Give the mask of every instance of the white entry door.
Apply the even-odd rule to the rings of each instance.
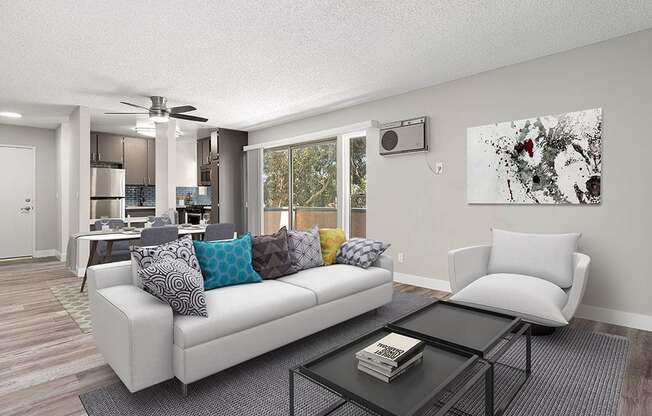
[[[34,204],[34,148],[14,147],[0,144],[0,195],[2,195],[2,203],[0,203],[0,258],[7,258],[27,256],[33,256]]]

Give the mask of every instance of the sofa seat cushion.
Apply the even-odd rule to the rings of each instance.
[[[182,348],[188,348],[251,328],[292,314],[307,309],[316,305],[316,300],[314,295],[311,291],[295,286],[272,280],[268,280],[260,283],[245,284],[223,287],[205,292],[208,318],[174,315],[174,344]]]
[[[370,267],[365,269],[350,265],[336,264],[335,265],[320,267],[299,271],[298,273],[280,278],[278,281],[291,284],[312,291],[316,296],[318,304],[322,304],[391,282],[393,278],[392,273],[385,269],[377,267]]]
[[[567,302],[567,294],[556,285],[546,280],[528,276],[515,274],[498,273],[481,277],[451,297],[451,301],[462,304],[502,313],[519,316],[530,322],[548,326],[563,326],[568,324],[562,313],[563,309]]]

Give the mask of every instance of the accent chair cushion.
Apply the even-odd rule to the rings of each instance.
[[[187,235],[176,240],[157,246],[134,246],[131,251],[132,267],[132,276],[134,285],[143,288],[143,284],[138,271],[148,267],[154,263],[159,262],[165,259],[177,259],[182,261],[202,274],[200,267],[195,251],[192,238]]]
[[[511,232],[492,228],[492,245],[488,268],[488,273],[506,273],[521,274],[547,280],[564,289],[573,285],[573,254],[577,249],[578,240],[582,236],[578,233],[560,234],[534,234]]]
[[[451,301],[465,305],[521,317],[530,322],[548,326],[564,326],[569,323],[563,316],[562,311],[568,300],[567,294],[558,286],[546,280],[524,275],[501,273],[481,277],[451,297]]]
[[[286,227],[283,227],[274,234],[257,236],[253,237],[252,246],[252,263],[253,267],[260,275],[264,279],[272,279],[280,277],[290,273],[291,267],[291,263],[288,248],[288,236]]]
[[[324,265],[328,266],[334,263],[335,261],[337,251],[342,243],[346,242],[346,236],[344,230],[335,228],[319,228],[321,251]]]
[[[351,239],[343,243],[337,251],[336,256],[336,263],[353,265],[358,267],[367,268],[372,265],[375,261],[390,245],[377,240],[374,240],[362,238],[351,238]]]
[[[314,293],[318,304],[323,304],[392,282],[393,276],[390,271],[379,267],[370,267],[365,269],[349,265],[336,264],[334,265],[299,271],[298,273],[277,279],[277,281],[297,286],[308,290]]]
[[[257,283],[262,282],[262,277],[252,268],[252,239],[250,234],[246,233],[238,239],[230,240],[209,241],[195,240],[194,242],[195,250],[204,279],[204,286],[205,290],[213,289],[225,286],[249,283]]]
[[[321,250],[319,229],[315,226],[313,229],[305,231],[291,230],[288,231],[288,247],[291,264],[291,273],[316,267],[322,266],[324,263]]]
[[[144,286],[149,293],[166,302],[171,306],[172,310],[182,315],[198,316],[207,317],[206,303],[201,272],[189,266],[186,262],[176,259],[164,259],[138,271]]]

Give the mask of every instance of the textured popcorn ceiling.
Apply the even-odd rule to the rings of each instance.
[[[1,1],[0,6],[0,109],[20,108],[31,119],[45,118],[41,125],[51,124],[64,106],[85,105],[92,108],[94,126],[118,129],[135,126],[136,117],[111,117],[100,114],[105,111],[129,111],[119,100],[148,104],[148,95],[166,95],[172,105],[191,104],[200,109],[196,114],[208,117],[211,126],[253,129],[415,89],[619,36],[652,27],[652,1],[628,0],[380,1],[140,1],[46,1]],[[181,123],[182,129],[194,130],[194,123]],[[48,103],[56,114],[50,114],[42,105]]]

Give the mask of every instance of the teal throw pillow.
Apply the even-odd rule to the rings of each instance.
[[[249,283],[257,283],[262,282],[261,276],[253,269],[252,262],[252,239],[251,234],[247,233],[237,239],[233,240],[209,241],[194,240],[195,251],[204,279],[204,286],[205,290],[213,289],[225,286]]]

